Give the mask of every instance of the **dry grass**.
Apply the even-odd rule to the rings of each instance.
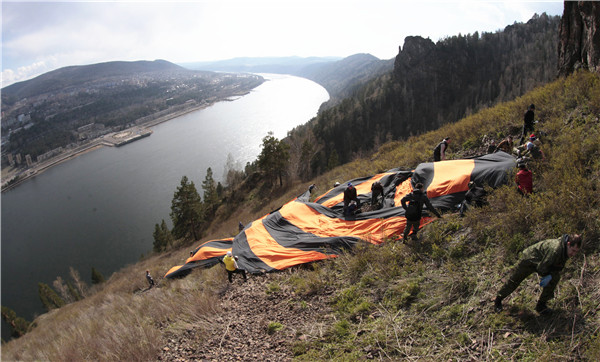
[[[600,187],[600,77],[581,72],[565,80],[560,80],[518,99],[468,117],[457,123],[403,142],[392,142],[382,146],[369,160],[357,160],[321,176],[312,182],[293,184],[285,194],[278,194],[261,208],[252,207],[209,233],[208,239],[236,234],[238,221],[254,220],[303,192],[310,183],[316,183],[320,194],[335,183],[401,166],[412,167],[431,158],[431,148],[445,136],[454,137],[449,158],[476,151],[484,134],[504,136],[522,122],[522,113],[528,104],[535,103],[542,123],[538,126],[549,134],[545,144],[548,161],[535,169],[537,194],[527,199],[520,198],[510,186],[496,190],[489,199],[490,207],[471,210],[464,219],[448,216],[424,228],[421,241],[413,246],[390,242],[380,246],[365,245],[354,253],[308,267],[294,269],[273,288],[291,288],[300,296],[319,295],[330,299],[334,314],[323,315],[319,322],[298,331],[306,339],[290,343],[297,360],[352,360],[368,358],[391,360],[573,360],[596,361],[600,359],[600,244],[600,201],[597,191]],[[226,278],[221,267],[195,271],[183,280],[164,281],[160,278],[170,267],[184,263],[190,244],[179,249],[150,257],[115,274],[90,297],[39,317],[31,333],[2,345],[2,359],[10,360],[154,360],[164,343],[165,335],[191,326],[202,331],[210,322],[222,283]],[[530,278],[506,301],[506,312],[493,314],[490,302],[510,264],[523,247],[543,237],[582,230],[586,235],[585,255],[571,261],[564,272],[552,306],[560,312],[550,318],[542,318],[531,312],[539,292],[536,279]],[[145,293],[144,272],[148,268],[159,285]]]

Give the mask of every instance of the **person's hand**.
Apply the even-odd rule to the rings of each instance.
[[[553,277],[549,274],[541,278],[539,285],[542,287],[546,287],[548,285],[552,278]]]

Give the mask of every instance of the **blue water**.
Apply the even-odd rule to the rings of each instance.
[[[271,130],[277,138],[284,138],[288,131],[316,116],[318,107],[330,97],[322,86],[305,79],[291,76],[269,74],[265,76],[268,80],[249,94],[232,101],[220,102],[208,108],[185,115],[153,127],[154,132],[151,136],[118,148],[105,147],[85,154],[50,169],[1,196],[1,282],[1,304],[13,309],[18,315],[30,320],[45,311],[38,297],[37,283],[41,282],[51,285],[58,275],[68,281],[70,267],[74,267],[85,281],[90,282],[91,268],[96,268],[107,278],[114,272],[138,259],[152,250],[154,225],[163,219],[169,220],[171,199],[184,174],[194,182],[200,193],[207,168],[211,166],[215,180],[222,181],[228,154],[232,156],[241,169],[247,162],[255,160],[261,149],[262,139]],[[2,322],[2,338],[8,339],[8,327]]]

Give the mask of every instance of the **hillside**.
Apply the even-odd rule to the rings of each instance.
[[[453,159],[482,153],[490,136],[497,139],[519,133],[523,109],[532,102],[536,105],[537,133],[541,134],[546,161],[532,164],[535,194],[523,199],[510,184],[491,193],[488,206],[472,210],[463,219],[452,213],[424,228],[419,242],[406,244],[389,241],[378,247],[365,244],[353,252],[327,262],[318,262],[281,273],[251,276],[245,285],[239,278],[229,286],[222,266],[196,271],[182,280],[166,280],[157,278],[186,258],[193,245],[185,244],[179,248],[148,258],[113,275],[107,282],[91,289],[87,298],[38,317],[31,332],[2,346],[3,359],[12,360],[189,360],[193,359],[290,360],[422,359],[431,360],[573,360],[596,361],[600,358],[600,206],[600,76],[582,71],[534,90],[514,100],[481,111],[439,129],[399,141],[387,142],[373,155],[336,168],[308,182],[266,196],[256,189],[232,219],[218,220],[205,240],[233,235],[241,215],[257,219],[305,190],[314,181],[321,193],[334,183],[400,166],[410,168],[429,159],[432,146],[445,136],[454,138],[448,156]],[[539,291],[536,278],[529,278],[505,302],[505,311],[494,314],[491,301],[519,251],[538,240],[573,232],[584,233],[584,251],[566,265],[552,306],[557,311],[549,317],[539,316],[532,310]],[[158,287],[146,291],[143,275],[148,268],[159,282]]]
[[[41,161],[50,153],[54,154],[82,146],[111,132],[117,132],[135,125],[141,126],[155,120],[201,108],[230,97],[245,94],[262,83],[264,78],[254,75],[237,75],[190,70],[163,60],[130,62],[118,61],[87,65],[65,67],[41,75],[29,80],[13,84],[2,89],[2,132],[3,136],[2,167],[9,166],[9,154],[15,158],[30,156],[33,162]],[[23,162],[15,167],[21,172],[27,168]]]
[[[393,67],[393,60],[381,60],[369,54],[356,54],[342,59],[334,57],[276,57],[254,58],[236,58],[222,61],[185,63],[181,65],[190,69],[250,73],[270,73],[295,75],[309,79],[323,86],[329,92],[331,99],[326,105],[330,107],[345,98],[351,95],[355,88],[378,75],[390,72]]]
[[[334,107],[324,110],[316,117],[305,125],[296,128],[289,136],[289,142],[293,144],[309,143],[311,152],[311,159],[299,160],[300,165],[297,174],[313,177],[331,168],[332,164],[342,164],[371,153],[387,141],[400,140],[438,128],[445,124],[452,123],[478,110],[519,96],[532,89],[555,79],[556,73],[559,17],[551,17],[537,14],[525,24],[516,23],[494,33],[478,33],[448,37],[437,42],[417,36],[407,36],[394,62],[394,70],[382,74],[353,90],[352,97],[346,98]]]

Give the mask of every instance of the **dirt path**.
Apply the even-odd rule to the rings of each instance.
[[[240,361],[254,360],[267,361],[290,361],[293,357],[294,344],[321,334],[319,326],[329,325],[323,320],[323,315],[328,315],[327,293],[307,298],[301,299],[290,290],[278,290],[277,278],[282,275],[266,274],[260,276],[250,275],[247,283],[243,283],[241,276],[236,275],[233,284],[228,285],[223,291],[215,316],[209,323],[208,332],[203,328],[190,328],[177,335],[167,335],[167,343],[161,350],[158,360],[179,361],[197,360]],[[269,325],[274,323],[281,323],[282,329],[277,331],[269,330]]]

